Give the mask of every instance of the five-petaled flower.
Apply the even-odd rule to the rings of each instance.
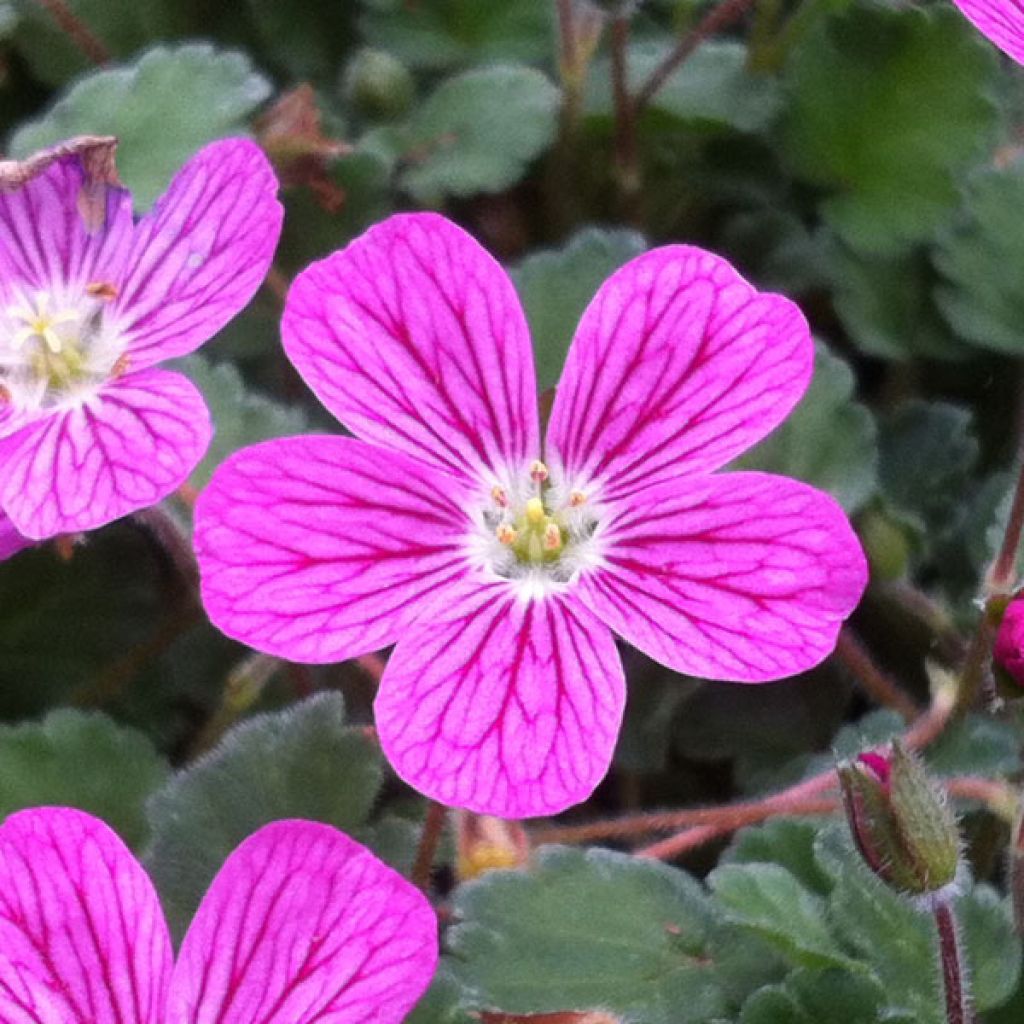
[[[954,0],[955,4],[969,21],[994,44],[1019,64],[1024,64],[1024,9],[1014,0]]]
[[[281,821],[265,826],[242,843],[227,859],[203,900],[174,961],[168,928],[152,883],[134,856],[104,823],[78,810],[42,808],[15,813],[0,828],[0,1020],[14,1024],[295,1024],[329,1020],[334,1024],[400,1024],[430,982],[438,957],[437,923],[433,910],[418,890],[361,846],[329,826],[305,821]]]
[[[524,315],[507,274],[469,235],[437,214],[396,215],[296,278],[282,323],[285,350],[312,390],[357,438],[318,436],[275,440],[242,450],[221,466],[197,504],[196,542],[206,609],[223,631],[257,648],[297,661],[331,662],[396,643],[374,707],[382,747],[399,774],[420,791],[448,803],[509,818],[553,813],[585,798],[607,771],[624,708],[624,678],[612,631],[675,670],[710,678],[756,682],[788,676],[822,661],[867,583],[864,554],[842,511],[830,497],[800,482],[755,472],[712,473],[775,428],[800,398],[812,373],[813,345],[797,306],[781,296],[758,293],[723,260],[698,248],[670,245],[634,259],[605,282],[581,319],[555,399],[542,452],[531,344]]]
[[[256,145],[240,138],[209,144],[183,167],[153,209],[136,223],[128,191],[93,179],[81,155],[74,153],[56,159],[19,189],[0,193],[0,506],[22,535],[34,539],[90,529],[157,502],[180,485],[205,453],[211,434],[210,418],[201,395],[183,375],[154,368],[156,363],[191,352],[214,334],[248,303],[267,271],[280,231],[282,213],[272,168]]]

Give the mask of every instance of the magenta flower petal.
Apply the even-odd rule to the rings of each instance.
[[[282,323],[283,342],[290,359],[325,406],[358,437],[406,452],[459,474],[520,464],[539,455],[538,419],[532,349],[523,311],[507,274],[470,236],[446,219],[433,214],[396,215],[373,228],[343,250],[311,266],[297,277],[289,294]]]
[[[323,436],[275,440],[244,449],[220,466],[196,505],[195,545],[201,571],[203,600],[212,621],[228,634],[259,649],[297,661],[324,662],[340,660],[394,643],[406,627],[418,603],[465,571],[468,520],[459,499],[467,490],[461,481],[414,458],[347,438]]]
[[[209,889],[182,944],[171,988],[168,1020],[216,1024],[362,1024],[400,1024],[425,990],[434,973],[438,955],[437,923],[433,910],[419,891],[360,845],[328,826],[304,821],[282,821],[266,826],[245,841],[228,859]]]
[[[0,510],[0,561],[7,559],[32,543],[19,533],[9,519]]]
[[[399,643],[387,667],[374,708],[382,749],[398,773],[417,790],[445,803],[507,818],[548,815],[584,800],[606,773],[622,718],[625,696],[622,666],[609,630],[577,602],[556,596],[526,602],[501,584],[466,585],[459,594],[445,595]]]
[[[5,302],[21,298],[25,290],[53,292],[55,283],[60,282],[59,292],[79,290],[92,281],[118,279],[122,273],[133,229],[131,196],[126,190],[108,185],[89,185],[80,157],[68,156],[55,161],[18,190],[0,192],[0,297]],[[87,223],[81,212],[83,191],[87,186],[100,198],[101,225]]]
[[[806,321],[796,306],[783,296],[757,293],[724,259],[691,246],[666,246],[629,261],[602,286],[584,314],[572,344],[555,400],[547,435],[548,459],[560,463],[577,479],[604,481],[608,498],[672,477],[715,470],[765,436],[785,418],[807,387],[812,372],[813,347]]]
[[[707,678],[757,682],[784,677],[813,667],[831,652],[842,621],[857,604],[867,583],[867,564],[859,543],[838,503],[824,493],[790,479],[757,473],[729,473],[665,483],[634,494],[610,525],[604,566],[580,580],[580,596],[605,623],[642,651],[672,669]]]
[[[270,164],[257,145],[246,139],[229,139],[208,144],[178,172],[167,191],[137,226],[127,261],[127,276],[119,286],[112,314],[127,342],[129,366],[136,369],[191,352],[211,337],[247,304],[267,274],[280,232],[283,212],[277,197],[277,181]]]
[[[0,1008],[6,1002],[23,1006],[24,1017],[3,1015],[3,1021],[51,1024],[50,1011],[59,1010],[53,1024],[165,1024],[164,1008],[173,961],[170,940],[158,898],[147,875],[119,838],[105,824],[82,812],[59,808],[43,808],[14,813],[0,828]],[[34,1016],[29,1008],[48,991],[53,1001],[46,1015]]]
[[[955,4],[970,22],[995,45],[1019,64],[1024,64],[1024,7],[1015,0],[954,0]]]
[[[0,460],[5,468],[0,483],[0,505],[21,533],[30,539],[45,539],[58,533],[84,531],[159,501],[183,482],[205,452],[212,433],[209,415],[201,395],[187,379],[176,373],[152,369],[120,377],[110,382],[89,402],[39,420],[0,443]]]

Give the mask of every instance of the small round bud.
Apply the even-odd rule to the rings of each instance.
[[[1009,603],[1006,609],[996,635],[993,653],[994,662],[1013,683],[1020,687],[1024,687],[1024,599],[1018,598]]]
[[[866,753],[837,767],[844,804],[853,837],[864,860],[874,873],[895,889],[905,894],[924,897],[938,895],[955,882],[960,862],[960,838],[955,818],[941,789],[927,773],[919,760],[895,742],[890,754]]]
[[[414,98],[415,89],[413,78],[404,64],[391,54],[380,50],[364,48],[350,61],[344,72],[343,91],[346,98],[363,116],[383,120],[392,120],[398,118],[408,110]]]
[[[457,856],[456,871],[459,881],[467,881],[493,870],[518,868],[527,865],[530,854],[529,841],[524,828],[519,822],[459,810],[455,816]]]

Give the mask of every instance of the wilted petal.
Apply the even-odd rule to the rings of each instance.
[[[433,910],[418,890],[360,845],[327,825],[301,821],[280,821],[264,827],[243,843],[228,859],[209,889],[183,942],[174,975],[167,1020],[179,1024],[399,1024],[430,983],[438,957],[437,923]]]
[[[337,661],[394,643],[431,593],[465,573],[468,520],[460,502],[465,489],[462,482],[413,458],[347,438],[316,436],[274,440],[239,451],[219,467],[196,505],[195,543],[201,571],[203,600],[211,620],[226,633],[254,647],[295,661],[321,662]]]
[[[80,155],[69,155],[56,160],[20,188],[0,194],[0,297],[6,300],[25,298],[22,294],[14,295],[12,285],[17,284],[20,292],[78,291],[93,280],[117,279],[122,273],[133,228],[131,197],[123,188],[100,184],[88,186],[97,191],[106,209],[102,224],[88,224],[83,213],[83,188],[87,187],[87,175]]]
[[[607,771],[624,709],[624,682],[621,663],[610,632],[581,605],[556,595],[526,602],[503,583],[465,587],[458,596],[439,603],[400,641],[387,666],[375,705],[377,727],[387,759],[410,785],[436,800],[478,812],[512,818],[553,814],[586,799]]]
[[[23,1015],[2,1016],[14,1024],[57,1024],[47,994],[60,1006],[59,1024],[164,1024],[166,996],[172,962],[170,939],[159,902],[148,876],[121,840],[102,822],[77,810],[43,807],[14,814],[0,828],[0,1008],[9,1003],[26,1008]],[[34,1017],[27,1008],[36,1005],[40,1011]]]
[[[93,400],[37,421],[0,443],[0,457],[5,469],[0,481],[0,504],[20,532],[31,539],[45,539],[58,533],[86,531],[162,500],[185,480],[207,449],[211,435],[210,417],[201,395],[189,381],[179,374],[149,369],[110,381]]]
[[[547,457],[568,467],[575,480],[602,479],[609,498],[676,475],[717,469],[771,431],[789,412],[806,389],[812,372],[813,348],[807,324],[797,307],[782,296],[758,293],[725,260],[692,246],[667,246],[637,257],[607,280],[583,315],[556,395],[547,436]]]
[[[432,214],[394,215],[340,251],[300,273],[289,294],[282,324],[283,342],[290,359],[322,402],[358,437],[407,452],[457,473],[482,465],[494,468],[538,457],[538,420],[532,350],[523,311],[507,274],[469,235],[443,217]]]
[[[868,579],[864,552],[839,505],[827,495],[797,481],[758,473],[729,473],[654,486],[631,497],[607,531],[604,566],[580,579],[580,596],[605,623],[646,654],[677,671],[709,678],[753,682],[780,678],[811,668],[831,652],[841,623],[857,605]]]
[[[953,0],[961,11],[974,26],[993,43],[1019,64],[1024,64],[1024,7],[1016,0]]]
[[[17,531],[9,519],[0,511],[0,561],[9,558],[32,543]]]
[[[257,145],[246,139],[227,139],[207,145],[178,172],[167,191],[136,227],[128,257],[126,279],[113,281],[119,292],[110,312],[126,340],[132,368],[140,368],[190,352],[211,337],[247,304],[267,274],[280,233],[283,210],[276,197],[278,184],[270,164]]]

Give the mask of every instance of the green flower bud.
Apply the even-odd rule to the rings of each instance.
[[[391,120],[399,117],[407,111],[413,102],[415,90],[413,78],[404,64],[386,51],[367,48],[362,50],[350,61],[345,70],[343,80],[343,92],[347,100],[364,116],[375,119]]]
[[[943,792],[925,770],[921,762],[895,742],[890,754],[866,753],[839,766],[838,771],[846,812],[854,839],[865,861],[875,874],[896,890],[916,897],[941,898],[956,881],[960,860],[960,838],[956,821]]]

